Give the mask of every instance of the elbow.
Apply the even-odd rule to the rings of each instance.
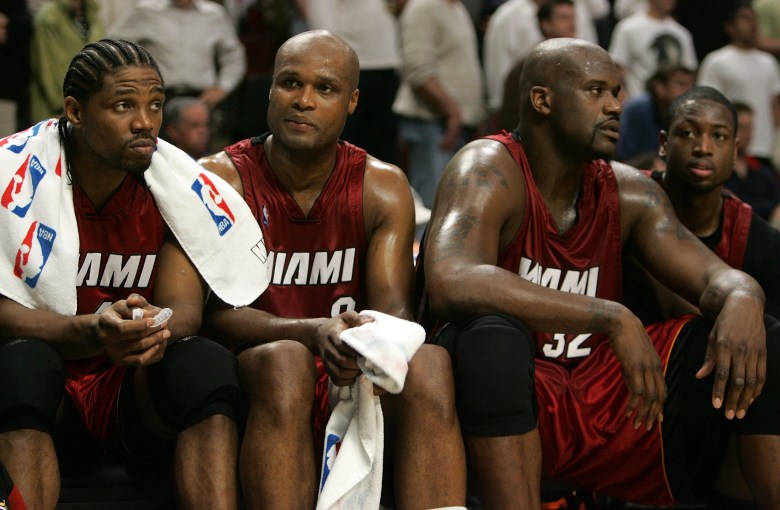
[[[463,283],[463,279],[454,274],[447,275],[439,274],[435,274],[428,280],[428,299],[432,313],[438,318],[444,320],[451,321],[463,319],[463,314],[468,308],[465,295],[462,289],[469,287]]]

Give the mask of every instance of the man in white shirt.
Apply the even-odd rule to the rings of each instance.
[[[156,59],[165,82],[167,97],[182,95],[196,96],[212,108],[221,102],[243,79],[246,68],[246,58],[244,48],[239,40],[233,23],[224,7],[216,2],[205,0],[139,0],[135,7],[109,29],[110,36],[135,42],[146,48]]]
[[[642,92],[648,79],[660,68],[681,65],[689,69],[697,69],[698,63],[692,38],[689,31],[670,16],[677,4],[677,0],[649,0],[647,10],[637,13],[622,20],[616,24],[610,41],[609,52],[613,60],[621,68],[626,99]]]

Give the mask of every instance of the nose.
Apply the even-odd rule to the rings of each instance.
[[[149,111],[144,108],[139,108],[133,120],[132,129],[136,132],[151,131],[154,126],[154,113]]]
[[[696,154],[701,155],[708,155],[712,154],[713,142],[712,138],[705,134],[698,137],[694,146],[694,150]]]
[[[619,99],[619,97],[608,93],[608,98],[607,102],[605,106],[605,113],[619,115],[622,111],[622,104]]]
[[[313,99],[314,90],[308,86],[304,86],[299,89],[299,93],[295,96],[294,106],[301,110],[309,110],[314,108],[314,103]]]

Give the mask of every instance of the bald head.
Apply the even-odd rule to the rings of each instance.
[[[290,61],[301,55],[317,56],[323,66],[331,68],[340,74],[353,90],[357,88],[360,70],[358,56],[352,47],[341,38],[325,30],[312,30],[293,36],[282,45],[277,52],[274,64],[274,73]]]
[[[521,120],[533,116],[536,109],[532,103],[531,92],[534,87],[546,87],[554,90],[577,82],[594,71],[596,67],[610,66],[615,67],[608,53],[598,45],[584,40],[572,38],[556,38],[543,41],[534,47],[525,61],[520,80],[520,88],[522,101],[521,108]]]

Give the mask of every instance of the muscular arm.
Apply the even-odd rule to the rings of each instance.
[[[171,333],[170,341],[174,341],[185,336],[197,334],[200,329],[202,316],[206,293],[206,286],[198,272],[170,231],[158,255],[153,303],[161,308],[169,308],[174,312],[168,323],[168,328]]]
[[[98,314],[86,314],[67,316],[44,310],[30,309],[0,295],[0,342],[21,338],[33,338],[49,343],[59,351],[65,359],[82,359],[105,353],[114,365],[144,365],[158,361],[164,349],[163,345],[169,334],[166,326],[148,327],[151,321],[131,320],[132,308],[144,308],[147,317],[153,316],[159,309],[148,304],[142,296],[133,293],[127,299],[118,301]]]
[[[405,176],[398,168],[369,157],[366,170],[364,192],[364,212],[368,242],[366,266],[366,284],[369,308],[409,320],[413,317],[412,304],[414,213],[414,206],[410,188]]]
[[[94,327],[98,320],[98,314],[67,316],[44,310],[31,309],[23,306],[10,299],[0,296],[0,342],[6,341],[18,338],[34,338],[42,340],[52,345],[67,359],[75,359],[93,356],[101,353],[102,349],[95,335]]]
[[[743,417],[752,399],[760,393],[764,383],[766,368],[766,342],[763,317],[765,296],[761,288],[753,278],[728,266],[702,243],[679,222],[669,200],[658,185],[646,176],[623,166],[615,165],[621,192],[621,222],[627,246],[659,281],[681,296],[698,305],[701,312],[715,321],[709,340],[705,359],[696,377],[704,377],[714,370],[715,376],[712,397],[713,404],[717,409],[722,406],[727,383],[729,388],[725,406],[727,418]]]

